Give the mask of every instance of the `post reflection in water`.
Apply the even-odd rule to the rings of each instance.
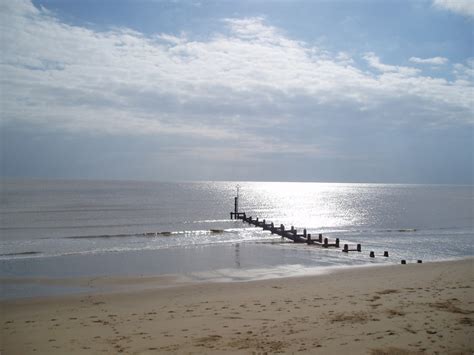
[[[236,268],[241,268],[240,255],[240,245],[241,244],[237,243],[235,245],[235,264]]]

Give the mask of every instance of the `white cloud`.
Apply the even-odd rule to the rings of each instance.
[[[354,60],[353,59],[348,53],[344,52],[338,52],[335,58],[339,63],[341,63],[349,65],[353,65],[354,64]]]
[[[267,153],[279,151],[282,146],[278,137],[282,135],[296,153],[317,154],[321,149],[322,142],[301,144],[300,140],[318,127],[334,120],[369,120],[374,124],[382,119],[384,125],[417,119],[423,124],[472,122],[472,77],[467,78],[464,64],[458,63],[459,81],[451,82],[441,78],[423,77],[420,70],[410,67],[384,64],[375,53],[366,53],[363,58],[378,72],[366,71],[358,67],[352,57],[346,53],[330,53],[289,37],[281,30],[268,24],[264,18],[224,19],[226,29],[206,40],[194,40],[191,34],[182,35],[160,34],[149,36],[127,29],[115,29],[103,32],[66,24],[45,10],[36,8],[27,1],[2,2],[0,26],[2,32],[1,83],[1,111],[4,122],[21,122],[46,126],[56,130],[77,131],[112,134],[151,134],[158,137],[170,135],[192,139],[218,140],[243,151],[250,146]],[[409,116],[402,111],[403,107],[409,107]]]
[[[381,63],[380,58],[373,53],[374,52],[370,52],[365,54],[363,58],[369,63],[369,65],[383,73],[389,72],[396,73],[406,76],[413,76],[419,74],[419,69],[402,66],[389,65]]]
[[[462,15],[474,17],[474,1],[470,0],[433,0],[433,5],[438,8],[451,11]]]
[[[436,56],[438,57],[426,58],[413,57],[409,58],[409,61],[417,64],[421,64],[438,65],[443,65],[449,62],[448,58]]]
[[[465,64],[459,63],[454,64],[453,69],[454,67],[453,73],[458,80],[462,80],[462,81],[465,86],[467,83],[472,84],[472,83],[474,79],[474,58],[471,58],[467,60]]]

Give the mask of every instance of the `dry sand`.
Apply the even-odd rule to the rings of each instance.
[[[237,283],[191,284],[162,288],[107,294],[96,294],[1,302],[2,320],[1,354],[31,354],[114,353],[141,354],[164,353],[255,353],[386,354],[472,354],[474,349],[474,334],[473,259],[460,261],[375,267],[340,271],[326,275]],[[140,279],[133,279],[133,287],[140,284]],[[148,277],[145,281],[149,287],[151,281]]]

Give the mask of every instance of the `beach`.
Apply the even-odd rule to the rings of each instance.
[[[116,291],[2,301],[2,354],[123,353],[131,354],[174,353],[261,353],[382,354],[471,354],[474,350],[474,336],[473,258],[464,260],[414,264],[347,268],[319,275],[244,282],[212,283],[200,282],[177,282],[171,277],[96,278],[88,280],[91,290],[102,284],[121,286],[120,291]]]

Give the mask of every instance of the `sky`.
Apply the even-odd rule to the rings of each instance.
[[[250,1],[158,0],[10,0],[0,2],[0,53],[1,173],[2,177],[184,181],[189,180],[228,180],[473,184],[474,120],[474,4],[471,0],[356,1],[254,0]]]

